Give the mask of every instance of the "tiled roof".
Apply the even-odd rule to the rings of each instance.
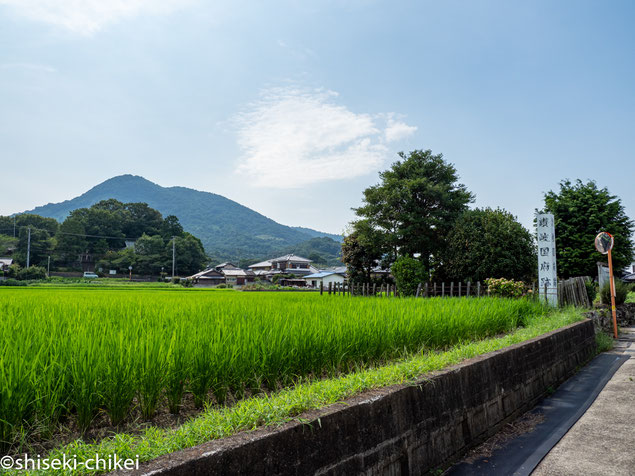
[[[264,267],[271,266],[271,261],[264,261],[262,262],[256,263],[249,266],[248,266],[249,268],[258,267]]]
[[[292,254],[290,254],[269,260],[273,263],[274,262],[285,262],[289,261],[296,262],[301,262],[308,263],[312,262],[312,260]]]

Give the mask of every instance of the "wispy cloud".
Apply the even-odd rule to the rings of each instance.
[[[238,129],[238,143],[243,153],[236,171],[250,177],[254,185],[275,188],[298,188],[309,184],[340,179],[349,179],[374,171],[383,164],[389,153],[387,142],[401,139],[413,133],[417,128],[394,120],[394,114],[381,114],[355,113],[337,102],[338,94],[332,91],[285,87],[264,90],[259,101],[252,104],[234,119]]]
[[[404,139],[412,134],[417,130],[417,126],[411,126],[399,120],[395,120],[394,115],[390,114],[388,118],[387,125],[385,132],[385,138],[386,142],[391,142],[398,141]]]
[[[0,0],[0,5],[5,5],[11,7],[20,15],[33,20],[48,23],[83,35],[90,36],[102,29],[107,25],[128,18],[143,14],[166,14],[190,4],[194,1],[192,0],[46,0]]]

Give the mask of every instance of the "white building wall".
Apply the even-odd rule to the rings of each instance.
[[[320,282],[323,282],[325,288],[328,288],[329,283],[337,283],[342,284],[345,280],[343,276],[335,274],[320,278],[308,278],[307,281],[311,284],[314,280],[316,283],[316,287],[320,288]]]

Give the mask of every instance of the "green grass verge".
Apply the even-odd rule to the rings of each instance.
[[[444,352],[415,353],[409,357],[381,367],[360,370],[337,378],[306,382],[270,395],[261,395],[241,401],[232,407],[210,407],[200,415],[177,428],[169,429],[149,428],[139,435],[119,434],[95,444],[91,444],[78,440],[50,453],[51,458],[76,455],[79,461],[92,457],[97,453],[104,455],[116,454],[121,458],[135,458],[138,454],[140,462],[147,461],[162,455],[235,434],[242,431],[249,431],[264,426],[277,425],[291,420],[309,410],[322,408],[369,390],[399,384],[414,383],[430,372],[442,369],[473,357],[507,347],[522,342],[583,319],[579,311],[571,308],[544,316],[529,318],[526,326],[504,336],[456,345]]]
[[[597,332],[595,337],[596,339],[596,348],[597,346],[596,352],[599,353],[611,350],[614,345],[613,337],[602,331]]]

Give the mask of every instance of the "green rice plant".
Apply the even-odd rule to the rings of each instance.
[[[189,378],[190,382],[190,389],[193,395],[196,408],[202,408],[204,404],[208,401],[208,393],[211,387],[214,373],[214,369],[211,364],[212,360],[212,344],[202,338],[194,339],[192,364],[190,368]]]
[[[527,319],[547,313],[542,304],[532,300],[495,298],[429,299],[354,299],[342,296],[326,298],[310,293],[245,293],[164,287],[113,288],[101,286],[76,288],[58,287],[1,288],[0,293],[0,373],[0,438],[6,442],[42,423],[51,428],[64,419],[74,420],[83,431],[88,428],[100,408],[106,410],[114,426],[128,419],[135,395],[144,418],[151,419],[165,394],[170,411],[177,413],[185,392],[191,392],[198,407],[204,407],[211,393],[220,405],[230,397],[241,398],[247,388],[253,393],[290,386],[304,380],[333,376],[370,367],[420,351],[439,351],[458,344],[504,334],[526,324]]]
[[[166,376],[165,380],[166,394],[169,410],[173,414],[178,414],[180,410],[181,404],[185,390],[185,380],[189,372],[190,356],[189,351],[186,346],[186,341],[183,335],[183,331],[180,329],[174,332],[170,341],[166,356]]]
[[[369,390],[397,384],[420,383],[425,374],[460,362],[467,359],[531,339],[582,319],[580,311],[570,308],[545,316],[540,315],[527,319],[527,327],[518,329],[509,334],[484,340],[456,345],[444,352],[435,351],[415,353],[402,360],[384,366],[361,369],[346,375],[324,380],[308,379],[300,381],[294,386],[272,394],[260,395],[242,401],[231,407],[212,407],[178,427],[161,429],[152,426],[139,435],[132,435],[120,433],[96,443],[74,442],[53,452],[50,456],[77,455],[80,460],[93,457],[95,453],[110,454],[133,458],[138,454],[142,462],[214,439],[223,438],[242,431],[249,431],[264,425],[280,425],[299,415],[303,412],[322,408]]]
[[[68,367],[70,378],[70,402],[77,415],[77,422],[80,430],[84,431],[88,429],[102,402],[100,390],[103,376],[100,356],[103,345],[103,335],[99,335],[100,328],[96,326],[85,326],[82,338],[70,342],[68,359],[69,363]],[[93,319],[88,317],[89,321]]]
[[[134,358],[139,354],[136,346],[128,344],[124,331],[120,328],[104,346],[104,358],[108,365],[103,366],[103,380],[102,391],[103,403],[110,419],[112,425],[117,426],[121,424],[127,416],[134,399],[136,391],[135,371],[137,363]]]
[[[139,347],[140,354],[137,369],[138,394],[142,417],[147,420],[151,418],[155,413],[164,384],[167,365],[166,357],[167,353],[167,346],[164,340],[156,338],[151,338],[152,330],[145,330],[148,334],[144,335],[144,331],[141,332],[141,341]]]
[[[34,415],[36,395],[31,384],[33,361],[29,359],[33,354],[33,349],[28,346],[24,348],[25,352],[17,354],[14,349],[8,349],[4,345],[0,357],[0,449],[5,448],[11,444],[15,433],[23,423],[31,421]]]

